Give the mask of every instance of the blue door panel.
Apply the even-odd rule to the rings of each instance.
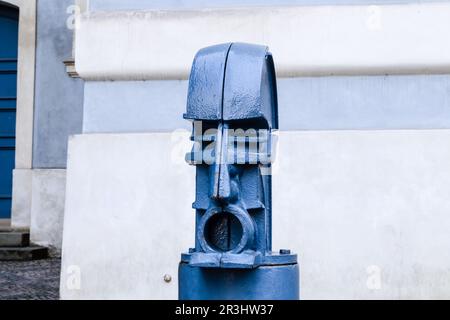
[[[11,97],[7,98],[1,98],[0,96],[0,111],[10,109],[15,109],[16,107],[16,98]]]
[[[3,137],[13,138],[15,135],[15,131],[16,111],[14,110],[0,110],[0,135],[3,139]]]
[[[16,97],[17,87],[17,77],[16,72],[15,70],[13,74],[11,70],[7,73],[2,72],[4,71],[0,71],[0,98],[7,98]],[[0,61],[0,65],[2,64]]]
[[[15,131],[16,121],[17,59],[18,37],[18,10],[13,7],[5,5],[0,5],[0,219],[9,219],[11,215],[12,193],[12,174],[15,164]]]
[[[2,150],[14,150],[15,148],[15,138],[0,138],[0,152],[1,154]],[[1,169],[0,171],[1,173]]]
[[[6,73],[10,72],[15,73],[17,69],[17,60],[10,58],[2,58],[0,61],[0,72],[2,73]]]
[[[0,50],[0,58],[16,58],[18,50],[18,10],[9,6],[0,5],[0,37],[1,41]]]
[[[0,151],[0,188],[0,219],[10,218],[11,207],[12,193],[12,171],[14,168],[14,149],[2,148]]]
[[[11,189],[10,184],[12,187],[12,171],[14,167],[14,153],[15,153],[13,148],[2,148],[0,155],[0,167],[10,169],[8,170],[1,170],[0,180],[3,182],[0,185],[0,195],[2,196],[7,195],[11,196]],[[8,183],[3,183],[5,181]]]
[[[12,203],[12,201],[10,197],[6,197],[8,198],[0,198],[0,219],[9,219],[11,214],[10,214]]]

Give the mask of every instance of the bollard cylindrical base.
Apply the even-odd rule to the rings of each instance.
[[[179,300],[299,300],[299,268],[298,264],[263,266],[253,269],[230,269],[214,268],[192,267],[182,261],[179,266]]]

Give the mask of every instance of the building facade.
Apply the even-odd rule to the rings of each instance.
[[[448,298],[450,294],[450,260],[441,254],[450,248],[447,192],[450,188],[448,141],[450,137],[450,48],[445,38],[450,27],[450,1],[377,0],[284,0],[221,1],[23,0],[0,1],[0,6],[0,135],[1,213],[2,224],[30,231],[32,242],[54,249],[53,254],[62,254],[61,298],[176,298],[176,272],[179,255],[193,240],[194,171],[182,161],[189,146],[190,123],[184,120],[189,72],[194,55],[202,47],[225,42],[247,42],[268,45],[274,57],[277,71],[280,127],[274,178],[274,245],[279,248],[290,247],[300,254],[302,298]],[[173,281],[163,281],[168,274]]]
[[[73,31],[66,27],[67,8],[74,3],[70,1],[1,1],[2,8],[15,8],[18,17],[16,21],[17,34],[11,36],[16,40],[15,49],[18,53],[17,76],[17,89],[6,96],[17,97],[16,116],[7,117],[6,128],[15,128],[15,142],[13,148],[15,153],[9,151],[8,162],[12,160],[14,170],[2,173],[2,177],[12,177],[11,182],[8,186],[12,192],[12,202],[4,212],[2,218],[7,220],[2,224],[10,224],[15,228],[30,228],[32,241],[58,250],[61,246],[62,223],[64,207],[65,172],[67,152],[67,139],[69,135],[81,132],[83,85],[82,80],[68,77],[64,61],[72,59]],[[2,38],[5,45],[13,46],[15,41]],[[11,168],[2,164],[2,170]],[[13,77],[8,85],[12,87]],[[42,212],[33,215],[32,212]],[[42,182],[46,186],[39,186]]]

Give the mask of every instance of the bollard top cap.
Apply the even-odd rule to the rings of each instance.
[[[250,120],[257,121],[262,127],[270,129],[278,129],[278,110],[276,76],[272,55],[266,46],[242,43],[228,43],[213,46],[202,49],[198,52],[194,60],[189,81],[187,111],[184,117],[190,120],[217,121],[226,121],[230,122]]]

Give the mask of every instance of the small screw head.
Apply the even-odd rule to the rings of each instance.
[[[164,281],[167,283],[171,282],[172,278],[171,275],[167,274],[165,274],[164,277]]]

